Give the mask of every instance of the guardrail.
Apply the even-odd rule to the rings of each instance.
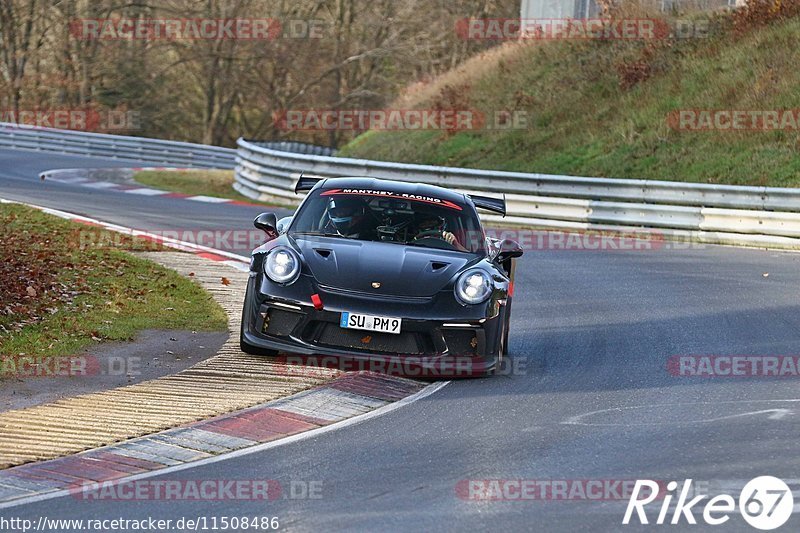
[[[251,198],[296,205],[301,198],[292,191],[301,172],[325,177],[362,176],[433,184],[467,192],[505,194],[508,207],[507,222],[524,226],[569,229],[604,229],[657,228],[665,233],[736,244],[776,245],[800,249],[800,189],[699,184],[661,181],[615,179],[534,174],[406,164],[333,157],[330,149],[302,143],[286,142],[261,143],[239,139],[238,150],[180,142],[43,128],[0,123],[0,147],[126,160],[172,166],[237,169],[234,189]],[[496,216],[484,215],[485,220],[497,220]]]
[[[800,247],[800,208],[800,190],[769,187],[756,187],[547,175],[396,163],[284,152],[241,139],[238,143],[235,190],[253,199],[295,204],[302,198],[293,192],[299,173],[324,177],[361,176],[434,184],[461,191],[502,194],[506,196],[508,211],[507,222],[526,226],[571,229],[608,229],[657,228],[676,235],[696,237],[702,232],[710,241]],[[484,219],[495,220],[499,217],[485,215]]]
[[[336,153],[333,148],[306,143],[291,141],[259,141],[253,140],[247,142],[260,147],[280,151],[311,155],[332,156]]]
[[[0,123],[0,148],[11,148],[25,150],[53,152],[65,154],[121,160],[127,160],[171,166],[182,166],[190,168],[233,168],[235,164],[236,151],[233,149],[181,142],[134,137],[35,127],[10,123]]]

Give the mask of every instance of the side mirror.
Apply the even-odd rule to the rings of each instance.
[[[520,245],[514,241],[509,239],[505,239],[498,243],[498,253],[494,260],[498,263],[504,263],[508,260],[519,257],[523,255],[523,251]]]
[[[261,213],[254,221],[254,226],[267,234],[269,240],[278,237],[277,222],[277,216],[273,213]]]
[[[276,227],[278,234],[281,235],[285,234],[288,230],[291,224],[293,217],[285,217],[278,220]]]

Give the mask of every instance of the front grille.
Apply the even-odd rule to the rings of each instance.
[[[475,355],[478,344],[478,340],[475,331],[471,329],[443,329],[442,331],[448,350],[451,355]]]
[[[414,355],[423,353],[420,347],[418,336],[415,332],[404,332],[397,335],[377,332],[363,331],[342,328],[333,324],[326,324],[317,340],[318,344],[332,347],[354,349],[359,351]]]
[[[320,290],[329,293],[347,297],[378,299],[399,303],[420,304],[428,304],[432,301],[433,297],[427,296],[408,296],[387,294],[376,292],[369,292],[323,285],[319,285]]]
[[[264,323],[263,332],[269,335],[278,336],[289,336],[294,329],[298,324],[302,318],[302,314],[282,310],[274,308],[270,308]]]

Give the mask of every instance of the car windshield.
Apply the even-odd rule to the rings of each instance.
[[[294,218],[288,233],[296,235],[313,235],[383,242],[473,253],[479,253],[485,249],[485,238],[476,212],[471,206],[430,196],[408,194],[385,190],[332,188],[313,190]]]

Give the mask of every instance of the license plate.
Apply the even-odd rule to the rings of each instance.
[[[374,316],[347,312],[343,312],[341,316],[340,326],[343,328],[382,332],[393,334],[400,334],[401,330],[401,319],[397,318]]]

